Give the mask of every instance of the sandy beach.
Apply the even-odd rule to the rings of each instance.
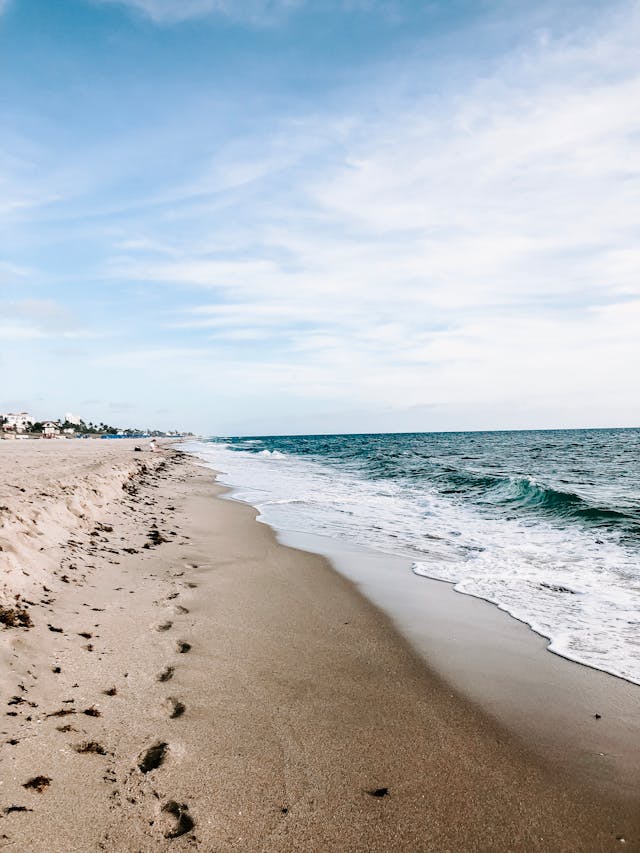
[[[3,625],[0,631],[1,700],[0,849],[34,853],[87,853],[95,851],[393,851],[433,853],[640,850],[640,795],[597,789],[587,775],[546,761],[425,665],[388,619],[322,557],[280,544],[251,507],[219,498],[226,491],[190,457],[164,446],[160,453],[134,453],[134,441],[0,442],[0,601]]]

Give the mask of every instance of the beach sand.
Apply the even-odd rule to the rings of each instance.
[[[224,492],[209,471],[169,448],[157,454],[133,452],[133,442],[72,441],[64,442],[0,442],[0,602],[4,619],[19,626],[0,629],[1,702],[0,849],[49,853],[105,851],[438,851],[640,851],[639,798],[600,794],[579,775],[546,763],[424,665],[387,619],[321,557],[281,545],[249,506],[216,498]]]

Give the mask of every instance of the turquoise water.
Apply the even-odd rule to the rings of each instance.
[[[238,488],[238,496],[259,507],[264,519],[275,526],[341,538],[411,559],[414,573],[453,582],[459,591],[485,598],[526,622],[550,640],[550,650],[640,683],[640,430],[551,431],[230,438],[209,440],[192,448],[224,473],[222,479]]]

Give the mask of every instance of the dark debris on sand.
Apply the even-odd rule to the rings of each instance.
[[[158,529],[152,528],[148,534],[148,538],[150,541],[144,544],[142,548],[148,549],[155,546],[171,541],[165,537],[160,533]]]
[[[106,755],[107,753],[106,749],[100,744],[94,741],[86,741],[74,746],[75,751],[81,754],[91,754]]]
[[[386,787],[382,787],[380,788],[373,789],[366,791],[370,796],[378,798],[382,798],[389,795],[389,789]]]
[[[41,794],[51,783],[51,778],[41,775],[29,779],[22,787],[29,790],[33,790]]]
[[[18,627],[27,628],[32,627],[33,623],[27,609],[18,602],[13,607],[0,605],[0,623],[6,627]]]

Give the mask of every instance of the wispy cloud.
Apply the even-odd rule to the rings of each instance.
[[[38,339],[60,340],[96,338],[96,333],[83,327],[71,309],[66,305],[52,299],[43,299],[28,298],[17,300],[0,300],[0,338],[17,340]]]
[[[54,176],[50,174],[44,175],[42,167],[42,147],[25,138],[23,134],[12,133],[7,129],[3,129],[3,138],[0,144],[0,221],[4,220],[11,221],[61,199],[61,195]],[[0,14],[3,8],[0,4]]]
[[[7,341],[19,341],[32,340],[45,337],[42,331],[36,326],[25,323],[17,322],[11,323],[5,322],[0,320],[0,340]]]
[[[184,312],[167,325],[201,335],[208,347],[226,346],[225,375],[239,379],[251,350],[236,358],[233,342],[268,342],[269,348],[256,354],[249,383],[254,394],[263,385],[283,394],[301,395],[300,385],[343,400],[394,405],[456,404],[512,398],[523,392],[544,400],[570,393],[584,397],[601,364],[616,362],[620,370],[639,353],[634,321],[639,293],[637,240],[640,217],[640,119],[634,106],[640,97],[640,69],[634,47],[639,32],[637,15],[634,10],[604,31],[599,26],[570,40],[537,39],[466,90],[402,101],[380,115],[366,110],[308,119],[322,128],[325,150],[313,149],[313,167],[300,168],[306,157],[293,131],[289,145],[299,153],[274,192],[266,171],[256,170],[250,231],[211,221],[212,237],[174,241],[171,258],[124,252],[111,272],[119,278],[210,290],[215,299]],[[242,209],[244,189],[227,188],[229,203]],[[244,253],[225,256],[224,243],[244,245]],[[301,138],[314,137],[303,119],[298,120]],[[204,373],[210,356],[199,356]]]
[[[239,0],[178,0],[94,0],[94,2],[126,5],[139,12],[158,24],[172,24],[213,15],[221,15],[231,20],[258,25],[270,24],[302,4],[303,0]]]
[[[640,266],[640,115],[639,13],[637,3],[617,2],[605,9],[585,3],[579,27],[528,31],[521,20],[511,32],[511,48],[497,57],[434,55],[423,42],[356,75],[343,66],[341,83],[311,101],[290,90],[270,109],[253,117],[237,92],[169,99],[156,125],[120,130],[57,164],[36,147],[4,170],[8,199],[34,201],[21,218],[54,246],[58,272],[43,288],[75,282],[74,297],[106,326],[126,328],[117,344],[88,354],[83,367],[110,387],[106,399],[132,398],[161,375],[166,392],[199,414],[203,395],[227,403],[235,424],[257,407],[283,413],[344,410],[440,413],[436,426],[480,426],[520,425],[557,425],[556,412],[572,410],[573,426],[615,411],[626,424],[640,419],[640,404],[627,393],[629,365],[639,361]],[[300,3],[228,3],[221,0],[92,0],[125,4],[161,25],[211,14],[255,23],[291,12]],[[55,306],[14,300],[4,335],[78,335],[91,324],[55,320]],[[26,251],[0,278],[20,288],[39,279]],[[496,412],[496,421],[473,422],[473,411]],[[74,261],[65,272],[67,248]],[[58,194],[65,204],[47,205]],[[367,12],[367,2],[350,5]]]
[[[315,5],[309,0],[89,0],[95,3],[114,3],[127,6],[158,24],[173,24],[209,16],[221,16],[229,20],[257,26],[268,26],[281,21],[297,9]],[[396,0],[324,0],[323,4],[316,4],[315,8],[326,13],[340,13],[381,14],[386,21],[396,21],[402,19],[401,3]]]

